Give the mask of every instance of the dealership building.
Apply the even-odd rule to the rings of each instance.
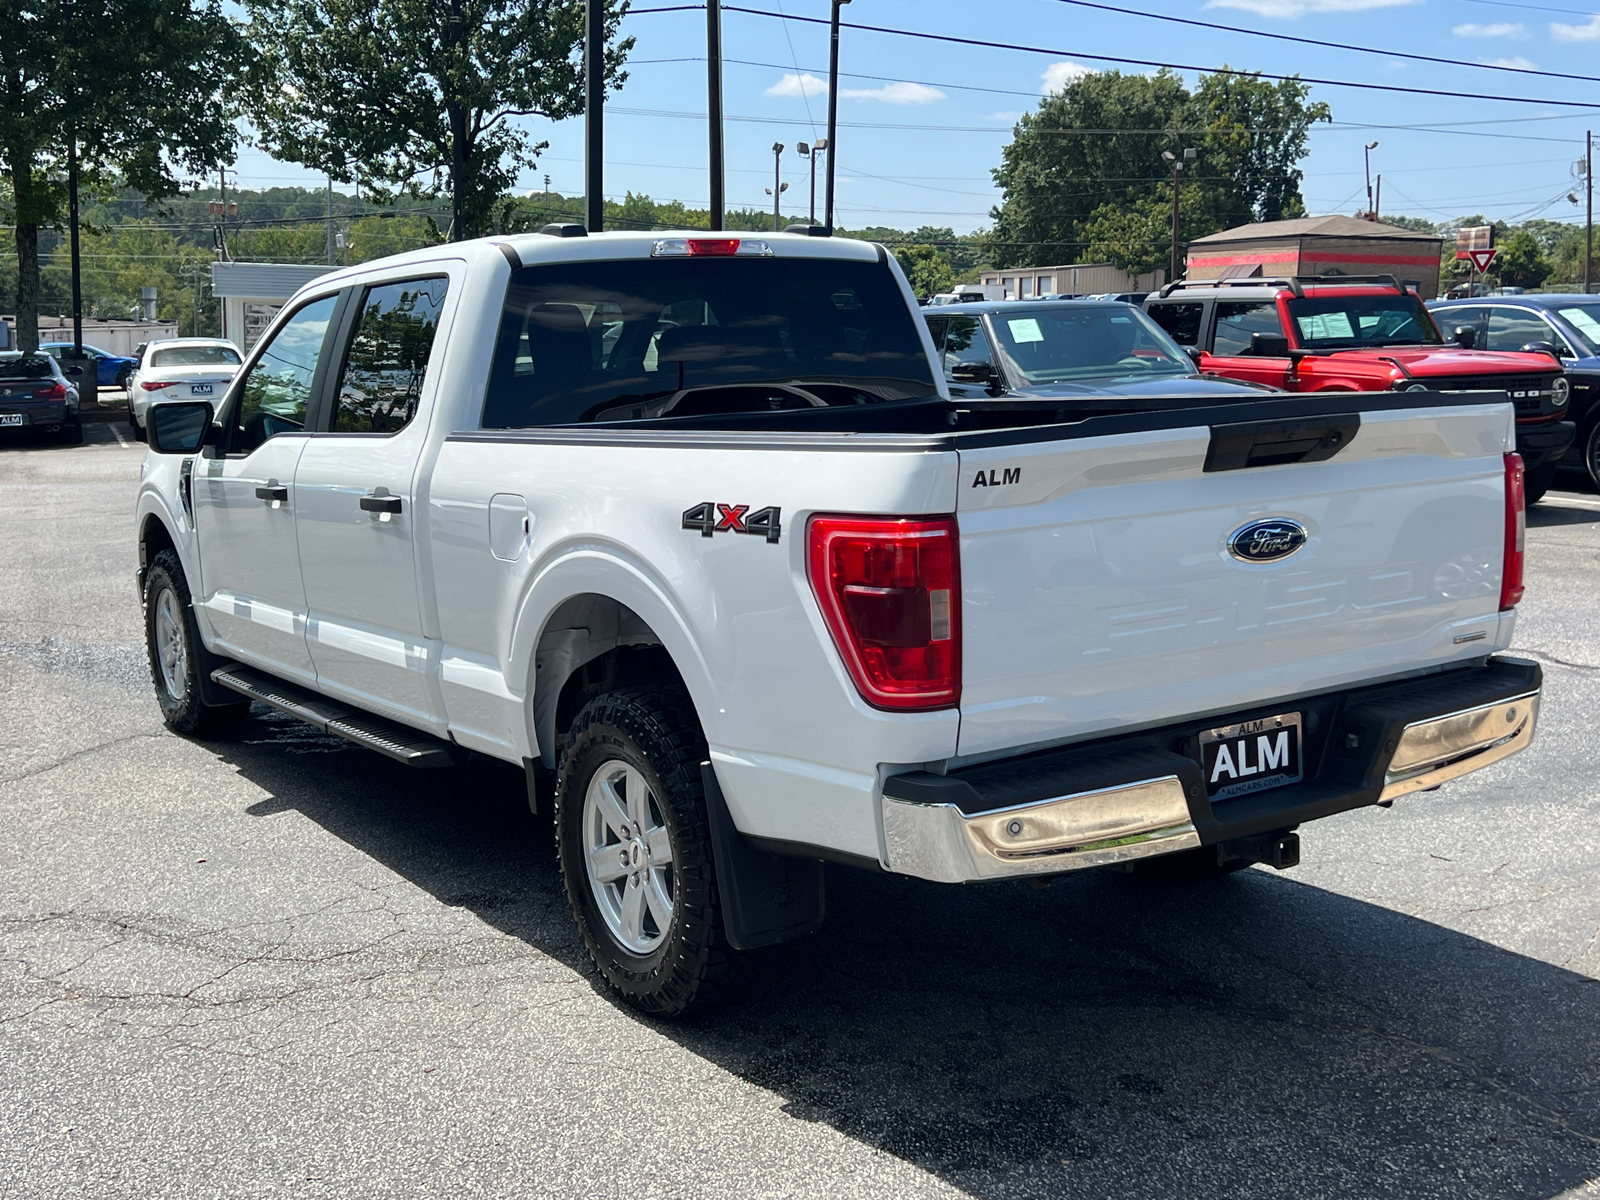
[[[1249,224],[1196,239],[1188,245],[1187,278],[1192,281],[1282,276],[1392,275],[1428,300],[1439,293],[1441,237],[1341,215]]]

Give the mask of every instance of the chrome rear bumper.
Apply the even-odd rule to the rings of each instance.
[[[1503,657],[1475,666],[1420,679],[1273,705],[1279,711],[1301,709],[1308,715],[1303,782],[1212,804],[1206,797],[1194,736],[1221,719],[1217,716],[1120,740],[969,768],[943,775],[919,771],[886,778],[880,800],[885,865],[889,870],[940,882],[968,882],[1061,873],[1206,847],[1229,849],[1321,817],[1427,790],[1495,763],[1529,746],[1535,733],[1543,679],[1536,663]]]

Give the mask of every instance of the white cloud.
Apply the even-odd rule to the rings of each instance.
[[[865,89],[842,88],[839,93],[841,98],[848,99],[874,101],[898,105],[924,105],[946,98],[944,93],[935,88],[922,84],[906,82],[891,82],[875,88]],[[828,89],[827,81],[808,73],[785,73],[778,82],[766,89],[765,95],[783,97],[803,97],[826,96]]]
[[[1091,73],[1091,68],[1069,61],[1062,61],[1051,64],[1042,75],[1041,94],[1050,95],[1063,90],[1072,83]]]
[[[1525,70],[1536,70],[1536,66],[1524,56],[1519,55],[1511,57],[1504,57],[1481,60],[1487,65]]]
[[[925,105],[945,98],[945,94],[936,88],[918,83],[904,82],[890,82],[876,88],[866,89],[852,89],[842,88],[839,93],[840,98],[875,101],[897,105]]]
[[[1550,23],[1551,36],[1556,40],[1563,42],[1593,41],[1600,40],[1600,14],[1595,14],[1585,24],[1575,25],[1559,23]]]
[[[1248,11],[1264,17],[1283,19],[1298,19],[1309,14],[1348,13],[1415,4],[1422,0],[1208,0],[1204,8],[1228,8]]]
[[[1454,26],[1451,31],[1454,36],[1462,38],[1494,39],[1503,38],[1523,38],[1527,36],[1525,26],[1521,23],[1495,23],[1489,24],[1465,23]]]
[[[785,73],[777,83],[766,89],[765,95],[785,97],[807,97],[827,94],[828,87],[826,81],[808,73],[799,74]]]

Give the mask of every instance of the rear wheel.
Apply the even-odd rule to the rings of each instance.
[[[675,1016],[710,1001],[728,978],[734,956],[723,932],[700,769],[706,746],[688,697],[679,689],[633,688],[600,695],[580,711],[567,738],[557,783],[556,824],[561,869],[571,909],[589,956],[611,990],[639,1010],[658,1016]]]
[[[152,677],[164,721],[174,732],[203,737],[219,737],[230,733],[246,718],[250,707],[248,702],[218,706],[206,704],[201,696],[199,674],[205,655],[192,610],[190,594],[178,556],[170,549],[158,553],[147,574],[145,590],[146,639]]]
[[[1600,490],[1600,419],[1593,420],[1581,436],[1581,448],[1583,464],[1595,488]]]
[[[82,444],[84,440],[84,432],[81,418],[70,423],[64,423],[57,435],[58,440],[66,444]]]
[[[1556,473],[1556,463],[1551,460],[1525,473],[1525,504],[1530,507],[1538,502],[1554,484]]]

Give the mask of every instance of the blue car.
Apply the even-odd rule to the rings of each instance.
[[[1571,384],[1569,415],[1578,431],[1561,464],[1585,468],[1595,486],[1600,489],[1600,295],[1564,294],[1489,295],[1484,297],[1429,302],[1428,307],[1446,337],[1481,350],[1544,350],[1558,357]]]
[[[116,356],[85,343],[82,350],[95,366],[98,387],[126,387],[129,378],[137,365],[136,358]],[[73,342],[57,342],[41,344],[40,349],[60,361],[73,349]]]

